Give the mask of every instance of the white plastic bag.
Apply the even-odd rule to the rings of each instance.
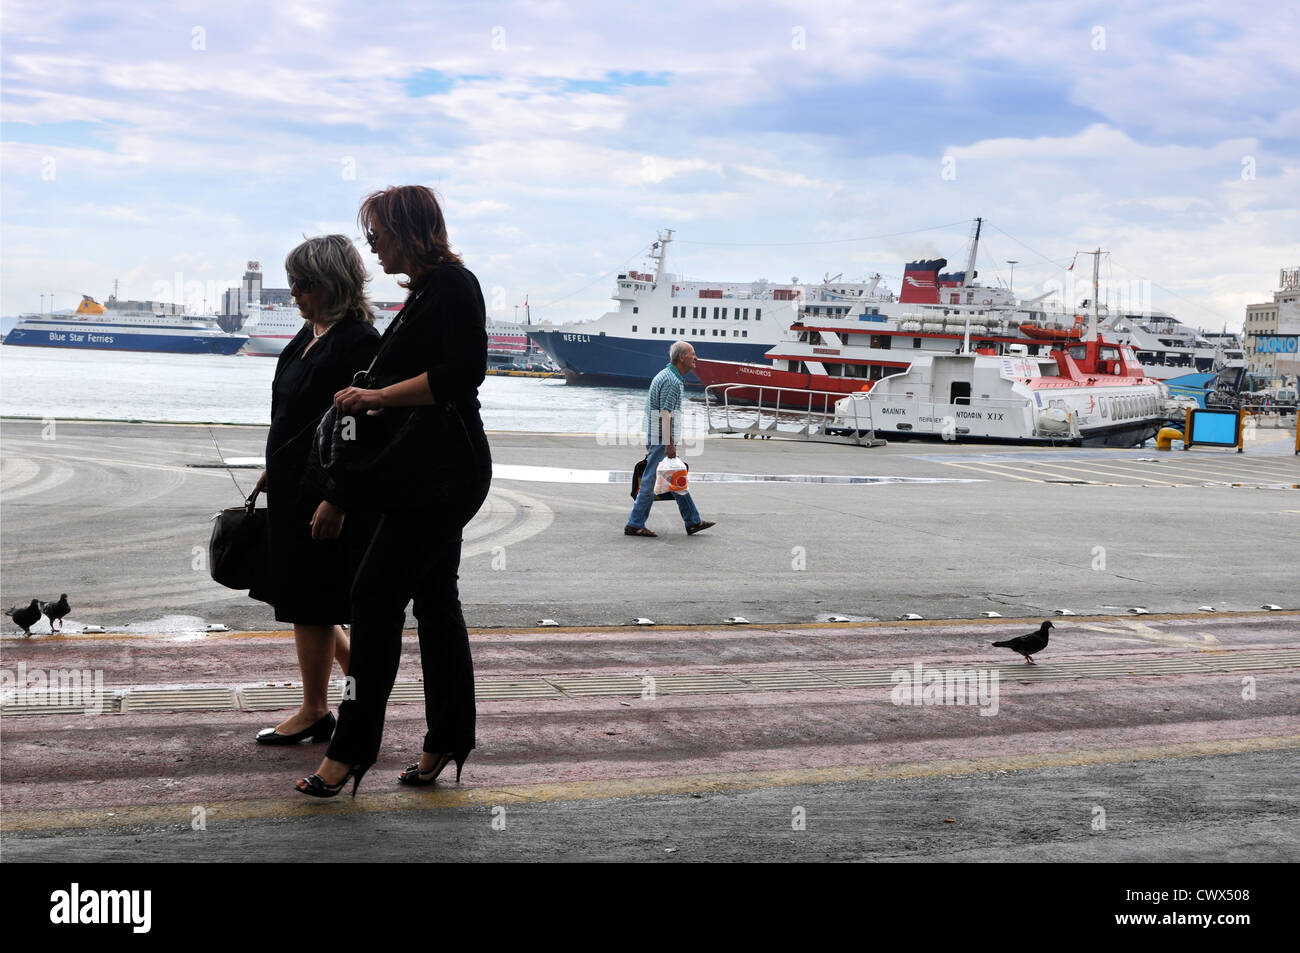
[[[656,471],[655,490],[655,495],[670,492],[680,495],[688,493],[687,480],[687,469],[685,463],[678,458],[665,458],[659,464]]]

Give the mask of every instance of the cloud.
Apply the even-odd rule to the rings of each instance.
[[[179,246],[220,273],[238,274],[247,257],[276,262],[303,233],[325,228],[351,233],[357,202],[372,189],[411,181],[435,185],[446,202],[454,242],[481,267],[484,285],[529,286],[557,319],[608,310],[607,287],[577,290],[647,245],[660,227],[680,228],[671,266],[696,275],[732,279],[859,270],[897,273],[904,259],[924,252],[961,260],[970,218],[981,214],[1007,234],[986,228],[981,268],[1017,257],[1016,284],[1046,281],[1052,269],[1006,235],[1057,261],[1088,243],[1104,243],[1122,261],[1197,303],[1258,299],[1279,265],[1295,257],[1300,74],[1291,46],[1300,14],[1290,8],[1028,4],[1014,17],[991,3],[885,0],[866,19],[852,0],[718,0],[705,6],[668,1],[655,11],[580,1],[447,4],[435,20],[407,3],[296,3],[270,8],[253,23],[245,7],[216,5],[173,20],[130,2],[96,14],[16,0],[6,5],[4,197],[5,312],[32,309],[38,288],[130,270],[166,271]],[[896,232],[911,233],[881,240],[807,245]],[[943,155],[956,157],[956,179],[941,177]],[[192,26],[204,29],[203,49],[191,45]],[[58,176],[42,179],[49,156]],[[1249,155],[1255,178],[1241,177]]]

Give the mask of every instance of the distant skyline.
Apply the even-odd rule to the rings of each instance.
[[[977,266],[985,282],[1008,281],[1013,258],[1016,293],[1028,297],[1063,279],[1077,250],[1109,249],[1110,292],[1208,329],[1241,329],[1246,303],[1269,300],[1281,267],[1300,265],[1300,11],[1264,3],[1036,3],[666,2],[642,7],[550,0],[497,3],[64,3],[4,2],[0,55],[2,314],[38,311],[42,294],[64,309],[88,293],[102,302],[118,279],[122,297],[217,302],[215,296],[258,259],[267,286],[284,286],[283,256],[305,236],[336,232],[359,238],[377,300],[403,296],[360,241],[354,212],[365,193],[392,184],[427,183],[444,198],[452,242],[481,281],[492,317],[509,321],[528,296],[536,322],[592,319],[610,309],[613,274],[640,266],[659,229],[675,229],[668,269],[689,279],[807,281],[841,273],[850,281],[878,271],[896,292],[905,260],[940,256],[963,268],[972,219],[986,219]],[[1091,274],[1082,257],[1069,278]]]

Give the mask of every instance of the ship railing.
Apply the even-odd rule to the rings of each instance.
[[[885,441],[876,437],[871,416],[871,406],[865,392],[847,393],[744,383],[727,383],[706,386],[705,392],[710,434],[740,434],[746,438],[773,438],[849,444],[872,447],[885,445]]]

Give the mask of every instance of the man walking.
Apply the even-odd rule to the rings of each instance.
[[[649,389],[645,414],[648,457],[637,498],[624,530],[625,535],[654,537],[658,535],[644,526],[655,498],[654,487],[658,465],[664,458],[677,459],[676,444],[681,435],[681,423],[685,375],[695,368],[696,356],[692,345],[684,341],[676,341],[669,351],[670,364],[653,379]],[[702,520],[689,493],[674,495],[688,534],[692,535],[714,526],[714,522]]]

